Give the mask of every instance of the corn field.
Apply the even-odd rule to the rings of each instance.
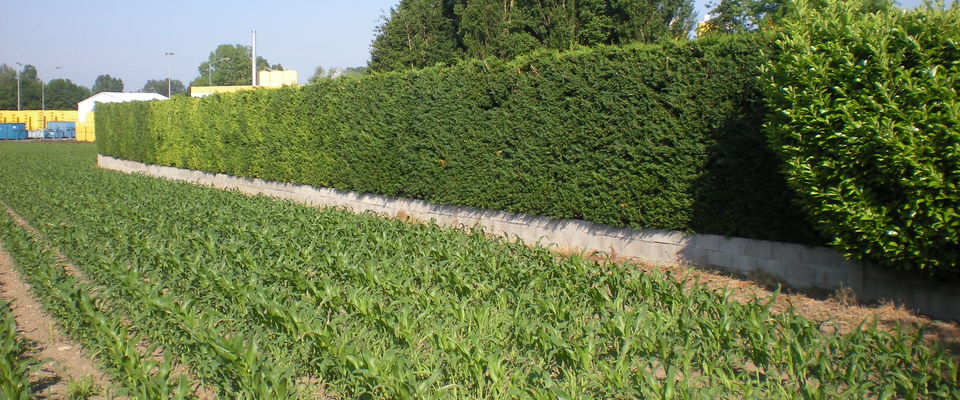
[[[264,197],[252,197],[181,183],[96,169],[94,146],[72,144],[0,143],[0,200],[40,232],[30,232],[7,215],[0,215],[0,239],[43,303],[70,335],[96,350],[99,359],[129,396],[142,399],[193,398],[197,384],[214,390],[220,398],[257,399],[308,398],[404,399],[755,398],[959,398],[958,363],[941,349],[923,342],[921,333],[890,333],[871,326],[842,335],[791,312],[771,313],[769,300],[739,304],[726,294],[664,274],[639,271],[631,265],[597,262],[582,256],[561,257],[551,251],[491,237],[478,230],[453,230],[428,224],[414,224],[335,209],[315,209]],[[191,375],[171,373],[177,363],[189,367]],[[86,278],[76,278],[65,269],[67,262]]]

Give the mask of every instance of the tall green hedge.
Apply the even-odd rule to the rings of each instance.
[[[577,218],[620,227],[673,229],[809,243],[820,240],[791,204],[791,195],[759,128],[766,110],[755,79],[770,41],[758,35],[651,46],[601,47],[561,53],[543,52],[510,61],[469,61],[457,65],[333,80],[297,88],[248,91],[199,99],[182,98],[150,103],[105,104],[98,106],[96,123],[100,153],[149,163],[453,204],[562,218]]]
[[[957,127],[960,116],[960,9],[924,8],[908,11],[892,8],[876,10],[874,0],[845,0],[821,4],[802,0],[797,2],[797,12],[788,17],[777,49],[783,54],[764,68],[772,111],[768,129],[773,146],[786,162],[786,173],[804,208],[831,243],[852,258],[868,259],[899,269],[920,270],[939,275],[960,275],[960,131]]]

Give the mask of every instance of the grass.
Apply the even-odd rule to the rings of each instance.
[[[100,394],[101,391],[99,386],[94,382],[93,378],[88,376],[78,379],[72,379],[67,382],[65,397],[68,400],[86,400]]]

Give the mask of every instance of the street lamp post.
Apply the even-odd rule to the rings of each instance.
[[[20,62],[16,62],[16,64],[20,67],[17,71],[17,111],[21,111],[21,83],[20,77],[23,66]]]
[[[171,58],[169,63],[168,64],[168,79],[167,77],[168,85],[168,96],[166,97],[170,98],[171,96],[171,82],[172,58]],[[174,52],[164,52],[164,56],[174,56]]]
[[[45,85],[43,80],[41,77],[40,81],[41,85],[42,107],[42,131],[41,138],[45,137],[46,132],[46,125],[45,102]],[[43,73],[63,68],[61,66],[57,66],[57,67],[43,71],[45,72]],[[39,75],[38,73],[38,78],[40,78]]]
[[[228,57],[226,57],[219,60],[208,63],[208,86],[212,86],[212,82],[211,69],[212,65],[223,61],[228,61],[232,59]]]

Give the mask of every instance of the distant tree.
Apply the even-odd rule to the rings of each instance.
[[[47,109],[71,110],[77,109],[77,103],[87,98],[91,95],[91,91],[85,87],[77,85],[68,79],[53,79],[45,86],[45,105]]]
[[[37,110],[41,109],[41,87],[40,82],[37,78],[37,69],[33,66],[28,64],[23,66],[20,75],[21,109],[26,110]],[[16,75],[14,70],[13,79],[9,84],[11,86],[10,91],[12,95],[12,106],[8,109],[16,110]]]
[[[449,62],[462,57],[453,10],[453,2],[442,0],[401,0],[399,4],[390,10],[389,15],[383,17],[383,21],[376,29],[376,37],[371,45],[371,55],[370,68],[376,70],[392,70],[432,65],[439,62]]]
[[[344,69],[341,75],[342,76],[356,77],[366,75],[368,70],[368,67],[349,67]]]
[[[199,76],[191,82],[189,86],[234,86],[251,84],[251,59],[252,49],[248,46],[237,44],[233,45],[221,44],[209,55],[208,60],[201,62],[198,68]],[[277,70],[284,70],[281,64],[270,65],[265,58],[257,56],[257,72],[268,69]]]
[[[648,43],[654,42],[664,39],[685,39],[696,23],[696,15],[692,1],[684,0],[658,0],[654,1],[632,0],[614,0],[610,2],[609,10],[612,20],[612,43],[621,44],[636,41]]]
[[[94,94],[102,92],[123,92],[124,85],[122,79],[112,77],[108,74],[106,75],[99,75],[96,79],[91,90]]]
[[[17,110],[17,75],[17,71],[6,64],[2,64],[0,67],[0,109],[5,110]]]
[[[564,50],[582,46],[605,44],[622,44],[636,41],[649,43],[665,39],[685,39],[696,18],[692,0],[402,0],[384,19],[371,46],[370,69],[380,71],[429,66],[438,63],[448,63],[465,58],[484,58],[489,57],[510,58],[542,48]]]
[[[776,26],[786,13],[789,0],[722,0],[718,3],[708,3],[710,17],[698,30],[698,35],[713,33],[738,33],[752,31]]]
[[[327,70],[322,66],[317,66],[312,76],[308,79],[308,84],[315,84],[321,81],[326,79],[330,79],[330,76]]]
[[[168,85],[167,78],[154,80],[152,79],[147,81],[141,90],[144,93],[157,93],[166,96],[168,95]],[[186,93],[186,89],[183,83],[179,80],[171,80],[169,86],[171,95]]]
[[[323,80],[341,77],[355,77],[364,75],[367,71],[367,67],[353,67],[343,68],[333,67],[326,69],[322,66],[316,66],[314,73],[308,81],[308,84],[315,84]]]

